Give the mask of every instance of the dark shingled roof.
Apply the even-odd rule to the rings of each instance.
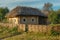
[[[42,16],[46,17],[47,16],[43,14],[45,13],[43,13],[39,10],[35,8],[28,7],[24,7],[18,6],[15,8],[7,14],[6,15],[5,17],[13,17],[25,15],[26,16]]]

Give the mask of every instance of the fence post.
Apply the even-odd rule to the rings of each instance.
[[[28,32],[28,24],[25,24],[25,32]]]

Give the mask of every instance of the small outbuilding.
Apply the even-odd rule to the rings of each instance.
[[[39,10],[35,8],[28,7],[24,7],[18,6],[17,7],[13,9],[13,10],[8,13],[7,13],[5,17],[8,19],[9,23],[16,24],[47,24],[47,19],[48,17],[43,13]]]

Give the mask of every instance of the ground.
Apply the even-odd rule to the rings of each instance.
[[[25,33],[11,37],[3,39],[4,40],[60,40],[60,36],[50,36],[38,33]]]

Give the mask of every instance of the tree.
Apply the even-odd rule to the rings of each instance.
[[[48,17],[49,20],[51,24],[57,24],[58,22],[58,16],[56,11],[52,10],[51,11],[51,12]]]
[[[43,7],[43,10],[48,11],[49,11],[48,19],[51,24],[55,24],[60,23],[60,17],[57,15],[60,14],[60,10],[56,11],[55,12],[52,8],[53,5],[52,4],[48,2],[49,3],[45,3]]]
[[[0,11],[0,21],[2,21],[5,17],[5,16],[7,12],[8,14],[9,10],[6,6],[6,8],[2,8],[1,6]]]
[[[58,12],[56,13],[60,14],[60,9],[56,11]]]
[[[43,7],[43,10],[47,10],[47,11],[51,10],[53,5],[52,4],[48,2],[49,3],[45,3]]]
[[[57,22],[60,23],[60,9],[56,11],[57,13]]]

